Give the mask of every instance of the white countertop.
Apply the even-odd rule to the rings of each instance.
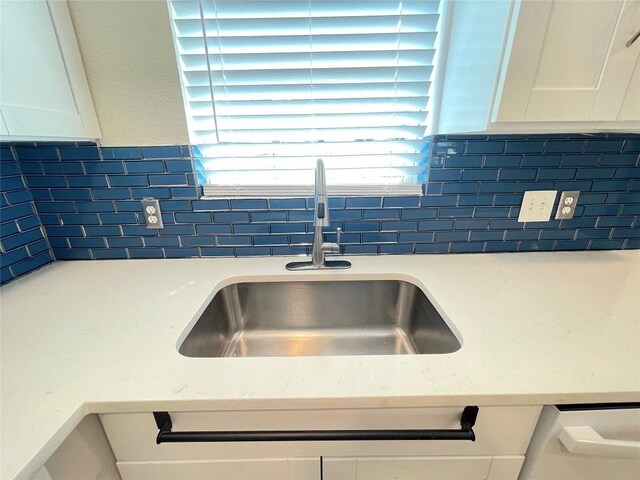
[[[455,405],[516,405],[560,403],[632,401],[640,400],[640,250],[595,252],[387,256],[353,257],[351,270],[289,273],[283,267],[292,258],[149,260],[57,262],[0,289],[1,297],[1,479],[23,478],[36,471],[86,414],[122,411],[305,408]],[[254,358],[186,358],[177,353],[177,341],[222,286],[241,280],[288,280],[314,277],[345,279],[366,278],[410,280],[422,288],[463,337],[463,347],[453,354],[433,355]]]

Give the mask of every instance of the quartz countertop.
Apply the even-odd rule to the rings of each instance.
[[[93,413],[154,411],[359,407],[395,407],[453,405],[535,405],[561,403],[638,401],[640,397],[640,250],[625,251],[351,257],[352,269],[336,271],[288,272],[283,267],[291,258],[143,260],[57,262],[1,288],[1,351],[1,479],[29,478],[47,459],[85,415]],[[454,325],[462,337],[463,348],[452,354],[432,355],[240,358],[188,358],[178,354],[177,345],[219,289],[237,281],[266,281],[310,279],[396,279],[410,281],[422,288],[446,320]]]

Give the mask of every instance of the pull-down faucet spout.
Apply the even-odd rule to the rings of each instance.
[[[348,268],[352,265],[349,261],[339,260],[329,261],[325,260],[325,255],[328,253],[336,254],[340,253],[340,246],[341,228],[336,229],[337,234],[336,243],[324,242],[322,228],[330,225],[330,220],[324,163],[321,159],[318,159],[316,164],[315,177],[315,194],[314,219],[313,223],[314,227],[314,235],[311,260],[310,262],[290,262],[285,267],[290,270],[327,269],[331,268],[342,269]]]

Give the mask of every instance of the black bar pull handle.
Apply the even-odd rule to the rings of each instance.
[[[461,416],[459,429],[421,429],[399,430],[297,430],[275,431],[191,431],[173,432],[170,414],[165,411],[153,413],[159,431],[155,443],[216,442],[251,442],[300,441],[377,441],[400,440],[460,440],[475,441],[476,437],[473,430],[479,410],[478,406],[466,406]]]

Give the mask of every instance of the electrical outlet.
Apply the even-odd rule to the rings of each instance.
[[[574,215],[577,202],[580,192],[578,191],[566,191],[562,192],[559,204],[556,213],[555,219],[571,219]]]
[[[146,226],[148,228],[155,229],[159,229],[163,228],[163,224],[159,202],[158,200],[148,197],[144,197],[141,201],[145,218]]]
[[[549,221],[550,219],[557,192],[554,190],[552,191],[527,191],[524,195],[518,219],[519,222]]]

